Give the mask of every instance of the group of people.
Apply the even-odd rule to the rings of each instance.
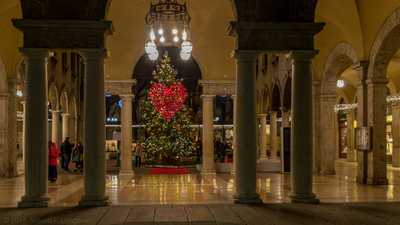
[[[76,144],[72,144],[68,136],[61,145],[61,151],[55,143],[50,141],[48,145],[49,155],[48,153],[49,161],[49,167],[48,180],[54,183],[57,179],[57,169],[59,157],[61,156],[61,168],[65,170],[65,171],[69,171],[69,166],[71,162],[75,163],[75,167],[74,172],[80,171],[81,173],[83,170],[83,147],[80,141]]]

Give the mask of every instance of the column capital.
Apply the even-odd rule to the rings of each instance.
[[[106,49],[102,48],[91,48],[87,49],[80,49],[78,50],[82,55],[85,61],[85,62],[94,60],[98,60],[106,57],[108,53]]]
[[[274,115],[274,116],[278,114],[278,111],[269,111],[269,114]]]
[[[119,97],[124,101],[129,101],[134,99],[135,95],[133,94],[120,94]]]
[[[370,64],[368,60],[364,60],[356,63],[353,67],[353,69],[357,71],[359,73],[360,83],[359,81],[359,86],[363,85],[363,84],[368,78],[368,72],[369,64]]]
[[[201,95],[202,100],[203,99],[208,99],[206,100],[210,99],[213,99],[217,96],[215,95]]]
[[[370,78],[366,80],[367,85],[387,85],[388,81],[388,79],[387,78],[383,78],[379,77],[380,78]]]
[[[66,113],[61,113],[61,116],[64,117],[68,117],[72,114]]]
[[[310,61],[317,55],[319,51],[317,50],[302,50],[300,51],[294,51],[290,52],[290,58],[295,61]]]
[[[249,62],[253,62],[256,63],[256,60],[260,52],[256,51],[246,50],[234,50],[232,53],[232,57],[237,59],[239,61]]]
[[[263,113],[256,115],[260,118],[266,118],[267,116],[267,114]]]
[[[51,110],[51,113],[55,113],[53,114],[59,113],[60,115],[61,111],[59,110]]]
[[[48,57],[49,57],[50,54],[48,49],[42,48],[20,48],[19,51],[26,57],[30,59],[44,59]]]

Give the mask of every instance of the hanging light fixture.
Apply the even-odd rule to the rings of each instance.
[[[180,56],[182,60],[188,60],[191,58],[193,47],[190,37],[189,27],[191,19],[187,9],[186,0],[152,0],[151,2],[150,9],[146,17],[146,21],[149,31],[149,35],[145,44],[145,51],[149,58],[149,59],[154,61],[158,59],[159,55],[158,47],[173,46],[180,48]]]

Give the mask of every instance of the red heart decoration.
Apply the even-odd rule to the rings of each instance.
[[[185,86],[180,82],[175,82],[169,87],[162,83],[153,83],[150,88],[148,97],[155,108],[166,121],[170,122],[177,112],[179,112],[183,107],[185,102],[188,95]]]

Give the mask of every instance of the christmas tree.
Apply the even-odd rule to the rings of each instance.
[[[194,142],[191,136],[191,110],[185,105],[188,95],[187,91],[181,80],[176,79],[177,72],[172,65],[169,57],[166,54],[160,61],[156,69],[153,73],[154,77],[147,92],[147,98],[143,104],[143,118],[146,135],[144,143],[144,150],[146,161],[169,163],[175,163],[193,154],[195,150]]]

